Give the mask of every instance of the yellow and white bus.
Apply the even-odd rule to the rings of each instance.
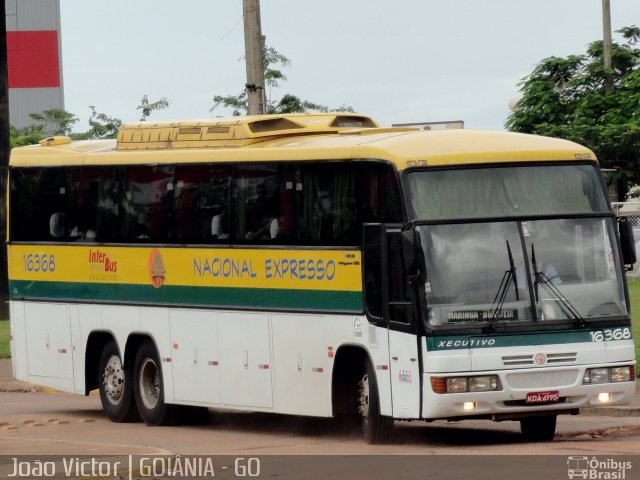
[[[516,134],[459,130],[425,132],[407,128],[382,128],[368,116],[335,113],[246,117],[170,123],[140,123],[123,126],[116,140],[73,142],[65,137],[52,137],[35,146],[13,149],[10,165],[9,262],[12,363],[17,379],[85,395],[98,388],[106,415],[115,422],[141,419],[154,426],[187,409],[215,407],[358,420],[368,442],[385,441],[395,419],[420,420],[478,418],[519,421],[527,439],[553,439],[558,414],[577,414],[581,407],[626,403],[633,397],[635,382],[635,359],[624,267],[636,260],[628,223],[614,217],[595,156],[590,150],[568,141]]]

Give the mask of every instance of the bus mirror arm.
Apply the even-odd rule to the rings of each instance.
[[[633,228],[630,219],[627,217],[618,217],[618,228],[620,239],[621,250],[623,261],[625,265],[630,265],[631,267],[627,267],[627,271],[631,270],[633,265],[637,260],[636,256],[635,243],[633,232]]]

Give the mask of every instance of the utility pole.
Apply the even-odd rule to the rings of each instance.
[[[605,70],[610,70],[612,66],[611,52],[612,46],[611,17],[610,10],[610,0],[602,0],[603,20],[603,48],[604,66]],[[613,92],[613,79],[611,74],[605,72],[605,93],[609,94]]]
[[[0,320],[5,320],[9,318],[8,305],[8,281],[7,258],[7,250],[4,244],[6,237],[6,186],[9,158],[9,140],[10,136],[9,117],[8,80],[7,40],[6,27],[6,11],[5,0],[0,0],[0,246]]]
[[[0,168],[4,168],[8,165],[9,141],[9,115],[8,92],[8,70],[7,47],[6,18],[6,10],[5,1],[3,0],[0,3]],[[0,194],[5,195],[3,189]]]
[[[265,114],[264,66],[263,53],[263,39],[261,31],[260,6],[259,0],[243,0],[244,33],[245,37],[245,55],[246,63],[247,81],[245,85],[247,93],[248,103],[248,115],[258,115]]]

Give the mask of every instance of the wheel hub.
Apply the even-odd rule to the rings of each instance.
[[[108,359],[103,372],[103,386],[106,397],[112,404],[116,405],[121,401],[124,390],[124,386],[125,378],[120,359],[117,355],[113,355]]]
[[[160,397],[160,373],[154,360],[146,357],[140,369],[139,383],[141,400],[142,400],[146,408],[151,409],[155,408],[159,401]]]
[[[359,394],[359,401],[358,410],[364,420],[367,421],[369,414],[369,387],[368,374],[365,374],[360,382]]]

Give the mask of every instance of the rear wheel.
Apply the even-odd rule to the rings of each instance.
[[[146,341],[140,345],[136,355],[134,365],[134,395],[140,416],[147,425],[159,425],[167,423],[170,417],[171,407],[164,402],[164,390],[161,366],[157,352],[154,345],[150,341]]]
[[[371,444],[383,443],[387,441],[390,435],[393,425],[393,418],[382,416],[380,414],[379,397],[375,372],[367,360],[364,373],[359,383],[358,411],[362,420],[362,427],[363,435],[366,441]]]
[[[99,385],[98,385],[102,406],[108,418],[117,423],[134,421],[139,419],[133,397],[133,385],[131,369],[124,370],[121,357],[114,341],[110,340],[103,348],[99,362]]]
[[[557,416],[555,415],[548,416],[544,416],[525,418],[520,420],[522,434],[528,441],[552,441],[555,435]]]

